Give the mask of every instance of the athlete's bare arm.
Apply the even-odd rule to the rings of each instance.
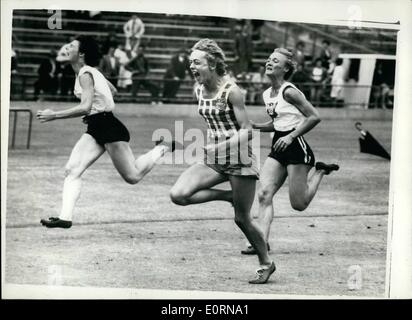
[[[278,139],[273,148],[277,153],[284,150],[292,143],[295,138],[304,134],[308,132],[312,129],[321,121],[318,112],[308,100],[294,88],[289,87],[285,89],[284,93],[284,97],[286,101],[293,105],[301,111],[304,116],[305,114],[305,119],[302,124],[298,126],[295,130],[286,136]]]
[[[94,82],[92,76],[86,72],[79,77],[80,85],[82,89],[81,101],[79,105],[65,110],[58,111],[54,111],[50,109],[41,110],[37,112],[37,118],[42,122],[52,121],[52,120],[69,118],[78,117],[86,115],[90,112],[92,105],[92,101],[94,94]]]
[[[267,122],[261,123],[256,123],[251,120],[250,121],[253,129],[259,130],[262,132],[273,132],[275,131],[273,123],[273,120],[268,120]]]
[[[113,96],[116,95],[118,91],[115,87],[110,81],[106,79],[108,85]]]
[[[302,113],[306,117],[303,123],[299,126],[296,129],[293,133],[293,137],[299,136],[304,134],[308,132],[316,126],[321,120],[319,116],[319,113],[313,105],[301,94],[295,89],[289,86],[284,92],[284,96],[285,100],[299,109]]]

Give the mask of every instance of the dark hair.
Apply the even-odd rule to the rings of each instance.
[[[77,39],[75,40],[79,41],[79,53],[80,53],[84,54],[84,58],[85,64],[94,67],[98,65],[100,61],[101,56],[98,44],[97,43],[94,38],[93,38],[89,36],[81,35],[75,38]]]
[[[225,57],[223,50],[219,47],[215,41],[206,38],[198,41],[192,48],[191,51],[198,50],[206,52],[206,58],[209,65],[214,65],[216,68],[216,72],[219,76],[223,76],[226,72],[226,68]]]
[[[337,58],[335,63],[336,63],[337,66],[341,65],[343,63],[343,59],[341,58]]]
[[[330,41],[325,39],[325,40],[322,41],[322,44],[325,44],[330,45]]]

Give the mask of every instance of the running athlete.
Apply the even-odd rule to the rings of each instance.
[[[217,200],[226,201],[232,203],[235,213],[235,222],[249,240],[257,250],[260,266],[256,274],[256,278],[248,282],[254,284],[262,284],[267,282],[270,276],[275,270],[275,264],[269,258],[263,234],[251,218],[250,211],[254,199],[256,179],[258,179],[258,172],[255,159],[248,142],[251,137],[251,126],[248,119],[244,104],[243,96],[238,86],[225,76],[226,70],[225,57],[223,51],[212,39],[202,39],[193,46],[190,58],[190,68],[197,82],[195,90],[198,101],[198,111],[208,124],[208,143],[205,148],[205,154],[204,161],[193,165],[180,176],[170,192],[171,198],[175,204],[183,206]],[[232,189],[228,191],[212,188],[225,181],[229,181]],[[241,150],[246,149],[247,157],[242,157]],[[241,148],[246,144],[248,148]],[[236,147],[240,144],[240,149]]]
[[[273,197],[289,176],[289,197],[292,208],[299,211],[305,210],[315,195],[324,175],[329,175],[332,171],[340,169],[338,165],[319,162],[315,163],[315,157],[310,147],[304,138],[303,135],[311,130],[321,121],[318,112],[309,101],[305,98],[304,94],[291,83],[286,80],[293,74],[295,67],[292,54],[289,50],[282,48],[276,48],[266,62],[266,74],[271,82],[271,86],[263,93],[263,97],[267,112],[272,119],[264,123],[252,123],[253,128],[266,132],[274,132],[271,151],[260,172],[260,180],[261,186],[258,193],[259,203],[259,223],[263,231],[268,248],[270,250],[268,242],[270,227],[274,216]],[[257,254],[253,244],[240,253],[244,254]],[[315,165],[315,169],[309,177],[309,173]]]
[[[69,62],[76,74],[74,93],[81,101],[79,105],[65,110],[55,111],[48,109],[38,111],[37,118],[42,122],[83,116],[83,122],[87,123],[87,131],[81,137],[74,147],[65,168],[65,178],[63,188],[62,206],[60,216],[41,220],[41,224],[49,228],[70,228],[72,224],[72,217],[75,205],[80,195],[82,174],[106,151],[107,151],[115,167],[124,180],[130,184],[136,184],[148,173],[152,170],[157,161],[168,151],[173,151],[174,144],[159,143],[149,152],[135,159],[129,144],[130,137],[127,129],[112,113],[115,106],[112,95],[117,91],[106,78],[94,67],[99,63],[98,45],[92,37],[80,36],[70,43],[63,46],[58,55],[58,60]]]

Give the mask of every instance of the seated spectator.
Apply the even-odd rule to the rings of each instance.
[[[252,73],[251,78],[250,80],[251,84],[249,88],[249,103],[252,104],[263,104],[263,99],[262,94],[265,89],[269,86],[270,82],[268,78],[265,74],[265,66],[261,65],[259,68],[258,72]]]
[[[144,24],[140,18],[135,14],[133,14],[130,20],[125,23],[123,28],[126,40],[125,47],[126,50],[129,50],[136,51],[140,44],[141,39],[145,31],[145,27]]]
[[[138,47],[137,55],[130,60],[125,66],[126,70],[130,71],[132,75],[132,97],[135,98],[141,85],[150,92],[151,96],[151,104],[161,103],[158,98],[159,94],[159,87],[147,79],[146,78],[149,71],[149,66],[148,61],[144,55],[144,49],[143,45]]]
[[[190,66],[187,53],[185,49],[181,49],[177,55],[173,56],[168,67],[164,77],[163,100],[164,102],[168,102],[176,97],[176,95],[180,87],[181,82],[185,79],[187,72],[193,80],[193,75],[190,70]]]
[[[40,92],[42,91],[47,94],[56,94],[58,86],[58,75],[60,71],[58,68],[59,67],[55,60],[57,55],[55,50],[51,50],[49,53],[47,58],[42,61],[39,67],[38,72],[38,79],[34,85],[34,99],[38,100]]]
[[[100,70],[107,79],[116,87],[117,87],[117,82],[119,74],[120,66],[119,59],[115,57],[114,52],[115,54],[115,47],[111,46],[108,50],[107,54],[105,54],[102,58],[100,62],[99,67]]]
[[[131,80],[132,75],[130,71],[125,68],[125,67],[132,57],[136,56],[129,50],[124,50],[124,46],[122,44],[118,44],[118,46],[115,51],[114,53],[114,57],[118,60],[119,64],[119,71],[117,84],[117,88],[121,90],[127,90],[132,84],[132,78]]]
[[[327,76],[327,72],[325,68],[323,67],[322,63],[322,59],[319,58],[315,60],[315,65],[311,73],[312,84],[311,95],[311,101],[313,105],[318,106],[320,105],[322,94],[323,96],[323,91],[324,81],[326,80]]]

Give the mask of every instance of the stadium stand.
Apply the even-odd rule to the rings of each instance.
[[[45,10],[15,10],[13,16],[13,48],[18,54],[18,75],[13,75],[12,84],[12,99],[31,99],[33,95],[33,84],[36,80],[38,67],[40,63],[52,49],[57,50],[71,37],[80,34],[88,34],[93,36],[102,43],[110,32],[114,32],[120,42],[124,42],[123,25],[130,17],[131,13],[125,12],[101,12],[98,20],[84,18],[74,19],[71,11],[62,11],[62,29],[49,29],[46,23],[52,14]],[[234,60],[233,19],[198,16],[169,15],[149,13],[137,13],[145,25],[145,33],[141,42],[146,46],[145,55],[149,60],[150,66],[149,78],[161,83],[171,57],[181,48],[189,48],[200,38],[208,37],[216,40],[225,51],[229,66],[233,64]],[[252,66],[263,64],[269,54],[277,44],[293,49],[298,41],[307,43],[305,55],[310,59],[319,53],[321,40],[326,38],[330,40],[334,51],[349,50],[347,51],[370,53],[376,52],[393,54],[396,47],[396,32],[369,29],[353,30],[343,27],[299,24],[292,23],[266,22],[262,28],[262,39],[254,42],[254,48]],[[180,102],[192,101],[192,83],[189,79],[182,84],[177,97]],[[121,101],[127,101],[131,95],[127,93],[123,93],[116,100]],[[149,92],[141,91],[138,97],[143,99],[149,96]],[[47,98],[62,100],[60,96]],[[357,36],[360,41],[353,41]],[[74,97],[65,97],[70,100]]]

